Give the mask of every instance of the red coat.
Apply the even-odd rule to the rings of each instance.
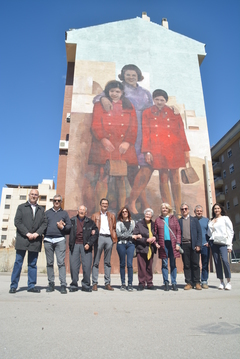
[[[93,119],[91,128],[93,136],[89,159],[89,164],[105,164],[108,159],[117,160],[121,159],[126,161],[128,165],[138,165],[138,162],[134,145],[136,141],[138,124],[135,110],[133,104],[131,108],[122,108],[122,100],[115,103],[113,101],[113,110],[106,112],[103,108],[100,102],[96,103],[93,110]],[[109,139],[116,149],[111,153],[106,150],[100,142],[104,138]],[[131,144],[125,154],[120,155],[119,146],[123,142],[127,142]]]
[[[171,227],[172,232],[175,234],[176,238],[174,236],[169,229],[170,235],[170,237],[174,255],[174,258],[178,258],[180,257],[180,253],[176,250],[176,246],[177,242],[180,246],[181,242],[181,229],[179,223],[177,219],[174,215],[170,215],[169,218],[169,223],[168,225],[170,229]],[[166,258],[165,248],[164,237],[164,228],[165,224],[164,221],[164,217],[160,216],[156,219],[155,224],[155,232],[158,237],[158,242],[160,246],[160,248],[158,251],[159,258]]]
[[[156,105],[144,110],[142,117],[142,152],[145,153],[150,152],[153,156],[153,160],[152,167],[155,169],[176,169],[186,166],[185,153],[190,150],[185,133],[182,119],[180,115],[175,115],[173,110],[166,106],[160,112]]]

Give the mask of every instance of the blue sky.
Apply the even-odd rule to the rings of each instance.
[[[0,19],[1,39],[0,62],[0,102],[2,135],[1,142],[1,155],[0,190],[6,183],[17,184],[36,184],[41,182],[43,178],[51,179],[55,176],[56,183],[58,167],[58,148],[60,136],[66,71],[65,32],[71,28],[79,28],[139,17],[145,10],[153,22],[160,24],[163,17],[168,19],[170,29],[206,44],[207,55],[201,66],[201,71],[211,147],[240,119],[240,0],[204,0],[200,1],[188,0],[170,0],[166,1],[154,0],[124,0],[117,2],[106,0],[97,1],[67,0],[8,0],[1,3]]]

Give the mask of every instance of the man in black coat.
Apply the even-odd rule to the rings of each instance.
[[[93,244],[97,241],[99,232],[95,222],[86,216],[87,212],[87,208],[83,205],[81,205],[78,210],[78,215],[71,218],[71,222],[72,226],[69,238],[70,260],[70,269],[72,282],[71,282],[69,291],[74,292],[78,290],[78,285],[80,265],[82,264],[83,275],[82,284],[82,291],[88,292],[92,292],[90,280],[91,269],[92,263],[92,248]]]
[[[16,293],[20,277],[22,266],[26,251],[28,251],[28,292],[38,293],[41,291],[35,287],[37,279],[37,266],[36,266],[38,254],[41,250],[42,244],[42,236],[47,226],[47,220],[43,208],[37,204],[39,193],[37,189],[32,189],[29,194],[29,199],[26,203],[19,205],[15,217],[14,223],[17,229],[16,242],[15,246],[16,252],[16,257],[12,273],[10,289],[9,293]]]
[[[189,207],[187,203],[182,203],[181,208],[180,207],[182,216],[179,220],[181,231],[181,238],[182,248],[184,252],[182,256],[184,267],[184,273],[186,285],[183,290],[188,290],[194,288],[200,291],[202,288],[200,284],[200,275],[199,256],[202,245],[202,233],[200,225],[198,219],[189,215]]]

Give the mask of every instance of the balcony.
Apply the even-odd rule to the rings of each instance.
[[[225,199],[225,194],[223,192],[220,192],[216,193],[216,201],[220,203],[224,203]]]
[[[222,177],[218,177],[214,179],[215,190],[216,189],[222,188],[223,184],[223,180]]]
[[[221,163],[219,162],[215,162],[213,165],[213,172],[214,174],[221,173],[222,167],[221,168]]]

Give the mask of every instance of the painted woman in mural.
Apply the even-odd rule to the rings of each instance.
[[[104,90],[105,96],[111,103],[111,108],[107,112],[99,101],[95,103],[93,111],[93,118],[91,128],[93,137],[89,157],[88,164],[99,165],[99,178],[95,190],[96,202],[98,205],[98,199],[106,197],[108,192],[109,176],[109,166],[114,165],[119,174],[115,172],[115,192],[117,195],[117,203],[118,207],[124,206],[126,199],[125,180],[124,175],[120,172],[125,169],[120,167],[127,166],[127,171],[132,166],[136,167],[138,163],[135,147],[134,147],[137,136],[137,119],[134,107],[128,99],[124,95],[124,88],[121,82],[114,80],[108,82]]]
[[[120,74],[118,76],[122,83],[124,87],[124,93],[126,98],[133,104],[136,111],[138,125],[137,130],[137,136],[135,146],[138,162],[135,166],[131,166],[131,168],[128,168],[128,180],[131,187],[133,186],[134,180],[138,172],[138,165],[143,166],[147,166],[144,156],[141,152],[142,134],[142,112],[153,105],[152,97],[149,91],[139,86],[138,82],[142,81],[144,78],[140,69],[136,65],[132,64],[128,64],[123,67]],[[105,96],[105,91],[99,95],[94,98],[93,102],[95,103],[101,101],[102,105],[107,112],[112,109],[112,103],[106,95]],[[140,195],[140,199],[143,210],[149,206],[146,197],[145,190]]]
[[[181,204],[181,189],[179,167],[185,167],[189,160],[189,153],[190,149],[186,137],[182,119],[180,114],[175,114],[173,110],[167,106],[168,96],[164,90],[157,89],[153,93],[153,99],[154,105],[143,112],[142,119],[142,146],[141,150],[145,156],[145,160],[149,167],[141,168],[136,177],[134,183],[130,197],[129,208],[133,213],[137,213],[135,202],[142,190],[144,190],[154,170],[159,170],[160,191],[162,202],[171,203],[171,192],[173,198],[175,210],[178,211]]]

